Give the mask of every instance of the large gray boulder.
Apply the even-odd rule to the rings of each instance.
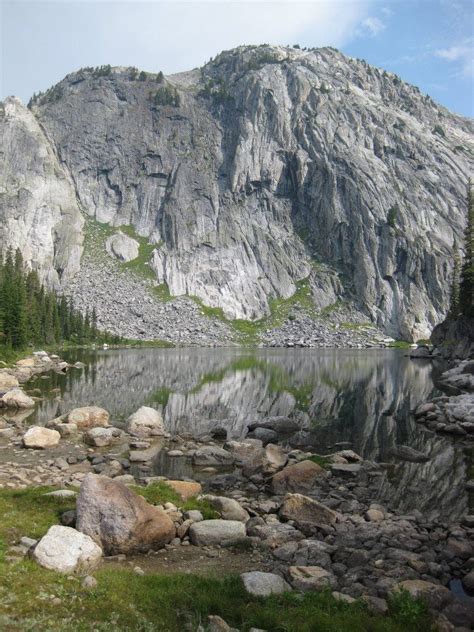
[[[338,514],[334,511],[318,501],[300,494],[288,494],[285,498],[283,504],[280,509],[280,516],[286,520],[293,520],[300,530],[304,530],[315,527],[327,527],[332,525],[336,522]]]
[[[241,578],[248,593],[254,596],[258,596],[265,597],[274,594],[279,594],[290,591],[292,589],[283,578],[276,574],[258,571],[253,571],[249,572],[241,573]]]
[[[110,414],[104,409],[97,406],[87,406],[85,407],[75,408],[68,413],[65,418],[67,423],[75,425],[78,430],[87,430],[94,427],[104,427],[109,424]]]
[[[15,388],[8,391],[4,394],[0,400],[1,404],[7,408],[26,409],[33,408],[35,404],[34,400],[23,392],[20,388]]]
[[[33,550],[32,556],[41,566],[61,573],[72,574],[70,573],[85,574],[94,569],[98,564],[102,556],[102,548],[88,536],[70,527],[53,525]]]
[[[219,496],[206,495],[205,497],[210,503],[220,514],[224,520],[232,520],[239,521],[244,523],[248,521],[250,517],[248,513],[235,499]]]
[[[108,253],[121,261],[126,262],[136,259],[139,253],[139,243],[134,239],[119,231],[119,232],[109,237],[106,241],[106,249]]]
[[[305,460],[295,464],[288,465],[273,476],[271,485],[272,491],[276,494],[283,494],[287,492],[306,492],[311,490],[317,483],[320,478],[327,476],[327,472],[319,465],[309,460]]]
[[[246,529],[242,521],[215,519],[217,520],[203,520],[190,526],[189,532],[190,538],[192,543],[197,546],[222,545],[231,545],[240,542],[246,535]]]
[[[58,431],[39,426],[33,426],[28,429],[22,438],[24,447],[38,449],[43,449],[56,447],[59,443],[61,436]]]
[[[193,457],[193,464],[200,466],[228,466],[233,464],[235,460],[234,456],[226,450],[217,446],[205,446],[195,451]]]
[[[88,474],[83,480],[77,500],[77,513],[76,528],[89,536],[102,547],[106,555],[146,551],[160,548],[171,541],[175,535],[175,527],[172,521],[162,508],[148,504],[143,497],[137,495],[122,483],[103,476]]]

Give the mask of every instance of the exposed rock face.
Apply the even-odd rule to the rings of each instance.
[[[78,530],[88,535],[101,546],[106,554],[138,552],[161,547],[170,542],[175,534],[175,526],[163,509],[149,504],[141,497],[137,495],[123,484],[103,476],[88,474],[82,483],[77,501],[77,519],[76,526]]]
[[[474,357],[474,319],[462,316],[455,319],[447,319],[433,330],[431,337],[433,343],[440,352],[443,357],[451,359],[465,359]]]
[[[69,75],[27,111],[14,100],[7,100],[0,133],[7,137],[5,161],[25,178],[33,199],[52,186],[62,188],[48,198],[65,200],[57,217],[52,211],[45,221],[32,213],[30,200],[14,201],[19,185],[2,205],[3,242],[31,246],[34,225],[48,234],[39,247],[38,265],[52,275],[75,271],[80,251],[79,204],[89,216],[115,227],[129,223],[155,246],[149,262],[159,282],[167,284],[172,295],[194,295],[233,318],[259,318],[269,313],[269,299],[291,297],[304,277],[315,308],[320,309],[342,300],[353,300],[361,313],[396,337],[425,338],[447,309],[452,243],[462,232],[465,181],[470,170],[471,122],[446,111],[395,76],[326,48],[310,51],[264,46],[240,48],[223,53],[200,70],[172,76],[165,83],[178,89],[180,105],[167,100],[155,74],[136,82],[129,69],[117,68],[104,75],[85,70]],[[36,187],[34,161],[22,162],[41,151],[57,169]],[[70,209],[67,235],[58,230],[56,249],[53,245],[54,226],[61,226],[63,209]],[[100,307],[105,295],[98,286],[90,299]],[[24,155],[19,168],[11,156]],[[0,170],[11,181],[11,173],[2,166]],[[27,217],[27,227],[19,229],[23,217]],[[80,280],[76,279],[75,292],[80,293]],[[51,146],[62,162],[59,168]]]
[[[26,263],[31,264],[50,285],[57,286],[61,278],[65,280],[79,270],[82,247],[82,230],[83,222],[71,177],[67,171],[61,167],[56,156],[56,149],[43,130],[37,118],[14,97],[8,97],[0,108],[0,145],[2,149],[0,156],[0,244],[20,249]]]

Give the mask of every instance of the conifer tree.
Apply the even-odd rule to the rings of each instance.
[[[460,312],[460,285],[461,259],[459,250],[455,241],[453,245],[453,266],[451,287],[449,311],[448,316],[453,319],[458,317]]]
[[[459,296],[460,312],[465,316],[470,317],[474,317],[474,200],[473,183],[471,178],[468,183],[467,210],[467,220],[465,232],[464,249],[465,249],[463,266],[462,266],[460,287]]]

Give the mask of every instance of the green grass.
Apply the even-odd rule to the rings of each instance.
[[[247,596],[239,577],[230,575],[218,577],[189,574],[159,575],[155,574],[137,575],[130,569],[104,566],[94,573],[99,585],[93,590],[82,589],[80,578],[64,576],[44,569],[28,558],[10,562],[5,559],[7,546],[14,543],[23,535],[40,538],[52,524],[57,523],[61,512],[71,508],[71,500],[43,497],[51,488],[42,487],[16,491],[0,489],[0,629],[12,632],[77,632],[104,631],[180,632],[188,626],[193,629],[207,622],[208,614],[219,615],[230,624],[246,632],[253,626],[276,632],[415,632],[431,630],[430,622],[424,605],[403,594],[390,601],[389,616],[371,615],[362,603],[348,605],[337,601],[327,592],[299,594],[291,593],[265,598]],[[151,501],[176,500],[173,490],[162,484],[138,489]]]
[[[0,361],[4,362],[8,365],[13,365],[18,361],[32,354],[34,348],[29,348],[20,350],[9,347],[4,345],[0,345]]]
[[[331,462],[329,458],[325,456],[317,455],[313,455],[307,459],[317,464],[324,469],[329,469],[331,464]]]
[[[143,279],[155,279],[156,277],[149,264],[153,250],[161,245],[149,243],[148,239],[136,233],[135,229],[131,226],[127,225],[123,225],[116,227],[103,223],[91,218],[86,218],[84,232],[85,236],[85,240],[84,244],[86,252],[96,260],[103,260],[109,257],[105,248],[105,243],[108,238],[120,231],[125,234],[134,239],[139,243],[139,254],[134,260],[127,262],[117,262],[119,269],[126,270]]]
[[[407,349],[411,347],[411,343],[401,340],[397,340],[388,344],[389,348],[396,348]]]
[[[209,519],[218,518],[219,514],[211,506],[208,501],[195,498],[191,498],[184,502],[178,493],[163,481],[150,484],[146,487],[132,486],[133,491],[142,496],[151,504],[155,505],[170,502],[174,504],[183,511],[198,510],[202,513],[204,518]]]
[[[202,315],[211,318],[216,318],[226,324],[233,329],[239,342],[245,345],[251,345],[257,343],[264,330],[271,329],[281,326],[290,317],[291,313],[295,308],[303,311],[314,319],[320,314],[316,309],[313,302],[308,277],[296,283],[296,291],[290,298],[274,298],[269,300],[270,315],[254,321],[241,319],[228,319],[221,308],[205,306],[201,299],[195,296],[189,296],[199,305]]]
[[[152,287],[152,292],[157,299],[162,302],[167,302],[173,300],[174,297],[170,293],[168,285],[165,283]]]

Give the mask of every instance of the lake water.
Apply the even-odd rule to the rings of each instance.
[[[380,480],[380,499],[388,498],[406,512],[416,507],[432,517],[465,514],[469,501],[464,485],[473,457],[450,439],[432,434],[415,423],[409,412],[438,392],[433,384],[436,370],[429,362],[408,360],[401,350],[216,349],[186,348],[170,349],[142,348],[118,350],[76,351],[62,354],[69,362],[82,361],[87,365],[82,370],[72,369],[65,375],[52,374],[46,379],[38,379],[32,384],[46,395],[31,420],[42,423],[78,406],[97,405],[107,409],[118,426],[135,410],[145,404],[161,409],[167,429],[172,433],[191,433],[196,436],[208,435],[218,428],[225,428],[229,439],[237,439],[245,436],[248,423],[268,416],[289,415],[299,418],[304,431],[286,439],[292,445],[323,454],[345,447],[350,447],[367,459],[393,463]],[[390,454],[396,445],[409,445],[430,457],[426,463],[401,462]]]

